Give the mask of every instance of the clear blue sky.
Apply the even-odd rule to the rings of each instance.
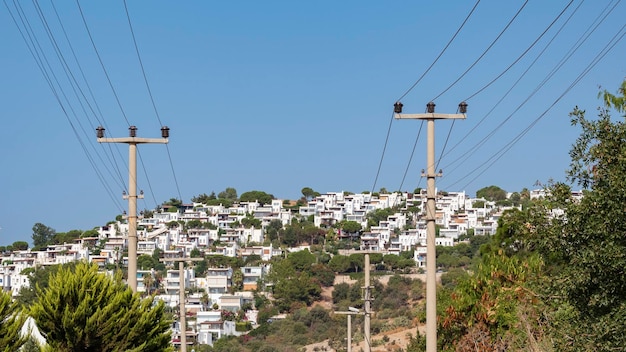
[[[444,175],[436,183],[441,190],[474,192],[483,187],[495,184],[510,192],[533,187],[536,181],[564,180],[569,161],[568,150],[580,131],[570,125],[568,114],[576,104],[596,116],[598,86],[614,92],[626,75],[624,63],[626,41],[622,39],[594,67],[589,66],[615,35],[624,35],[624,2],[610,11],[609,1],[529,1],[500,38],[495,41],[525,1],[481,1],[451,44],[422,79],[410,89],[438,57],[474,7],[474,1],[126,1],[130,19],[158,116],[152,105],[137,56],[123,1],[80,1],[80,6],[108,79],[86,31],[77,3],[40,1],[39,12],[28,2],[4,1],[0,10],[0,94],[2,98],[2,126],[0,130],[0,246],[31,239],[31,227],[39,221],[61,232],[103,225],[127,208],[121,192],[127,187],[127,145],[105,146],[97,144],[94,130],[103,120],[109,137],[127,137],[129,123],[137,126],[140,137],[159,137],[161,123],[171,128],[170,145],[140,145],[139,186],[147,195],[138,207],[151,209],[174,196],[188,203],[193,196],[233,187],[240,193],[258,189],[283,199],[297,199],[303,186],[320,192],[413,189],[426,186],[420,175],[426,156],[425,126],[410,159],[420,126],[419,121],[391,120],[394,101],[402,97],[405,113],[424,113],[426,103],[436,97],[437,112],[455,113],[459,102],[468,98],[467,121],[436,122],[437,153]],[[64,69],[39,15],[43,16],[68,69]],[[511,66],[509,70],[484,90],[480,90]],[[39,44],[35,59],[28,48]],[[608,15],[593,29],[603,10]],[[509,145],[528,127],[532,127],[515,143]],[[564,9],[563,15],[538,39]]]

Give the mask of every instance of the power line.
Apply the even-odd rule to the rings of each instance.
[[[460,32],[474,12],[481,0],[478,0],[463,21],[455,33],[426,70],[422,74],[411,86],[406,92],[399,97],[396,101],[399,102],[420,82],[439,60]],[[372,193],[374,192],[380,172],[384,158],[390,135],[391,128],[394,118],[393,114],[392,112],[381,156],[372,188]],[[412,151],[406,170],[409,168],[413,154]],[[414,143],[414,149],[418,141],[419,133]],[[406,176],[407,171],[405,171],[401,185],[404,183],[404,179]]]
[[[23,28],[20,25],[11,9],[5,0],[3,1],[10,15],[29,51],[39,69],[53,94],[81,147],[101,183],[112,200],[118,207],[118,209],[122,209],[119,202],[113,195],[110,187],[102,175],[95,162],[89,153],[75,126],[74,125],[54,83],[59,87],[58,89],[68,103],[68,107],[73,111],[59,81],[54,74],[54,72],[39,42],[34,34],[34,30],[30,24],[21,5],[14,1],[15,11],[20,18]]]
[[[78,58],[60,17],[53,0],[50,1],[50,2],[70,50],[81,75],[91,99],[95,107],[95,112],[90,103],[88,104],[97,120],[99,125],[108,128],[108,126],[91,88],[91,86],[88,81]],[[109,148],[110,158],[108,153],[103,153],[106,155],[109,162],[117,172],[117,175],[124,190],[126,188],[124,179],[120,170],[119,164],[113,152],[113,148],[110,144],[106,146]],[[118,145],[116,149],[121,159],[121,156]],[[92,124],[92,131],[95,127]],[[88,101],[86,97],[84,97],[85,101]]]
[[[480,165],[467,175],[451,185],[454,185],[461,181],[469,175],[473,173],[490,161],[489,165],[485,168],[464,186],[465,188],[480,176],[505,154],[543,118],[565,95],[579,83],[581,79],[585,77],[610,51],[621,41],[626,33],[624,30],[626,27],[625,23],[620,29],[594,58],[587,66],[565,90],[562,94],[558,96],[550,106],[523,130],[516,137],[495,153],[486,161]]]
[[[123,1],[126,15],[134,45],[138,60],[140,64],[141,70],[144,80],[155,114],[160,125],[162,127],[163,125],[161,121],[159,113],[155,103],[154,99],[145,71],[143,63],[137,43],[129,13],[126,0]],[[165,145],[167,152],[168,158],[179,198],[182,202],[182,197],[176,175],[168,145]],[[144,171],[145,173],[145,166]],[[156,204],[156,198],[155,201]]]
[[[84,114],[88,118],[88,122],[92,122],[91,121],[83,103],[82,97],[91,111],[95,115],[94,111],[86,97],[81,87],[73,73],[64,56],[52,31],[38,2],[34,1],[35,7],[37,13],[60,63],[64,71],[65,75]],[[72,108],[77,123],[84,135],[89,135],[85,130],[80,120]],[[100,161],[104,161],[96,149],[93,143],[90,144]],[[119,168],[117,164],[112,163],[110,157],[109,159],[113,167],[113,168],[118,170],[118,176],[119,174]],[[124,183],[122,179],[119,184],[124,189]],[[92,123],[92,131],[96,128]],[[114,177],[109,169],[106,170]],[[65,98],[70,106],[69,99]],[[61,87],[60,83],[57,84]]]
[[[529,96],[525,98],[521,104],[499,124],[482,139],[452,162],[447,167],[454,164],[459,160],[463,160],[466,156],[475,152],[487,142],[507,122],[511,119],[514,114],[518,111],[556,74],[573,55],[587,40],[591,35],[614,9],[617,4],[616,2],[609,10],[610,4],[606,7],[603,10],[590,25],[580,38],[574,43],[566,53],[533,91]],[[538,56],[514,84],[505,94],[479,123],[480,124],[511,91],[528,71],[537,61],[560,32],[559,30]],[[464,139],[477,127],[475,127],[462,139]],[[452,171],[456,170],[462,163],[455,167]],[[458,143],[455,147],[459,145]]]
[[[432,99],[430,101],[434,101],[437,99],[459,82],[479,61],[484,57],[497,42],[501,37],[505,33],[528,3],[528,0],[526,0],[522,6],[521,6],[513,17],[498,35],[492,42],[474,62],[454,81],[446,88]]]

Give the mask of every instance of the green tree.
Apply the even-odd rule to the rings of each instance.
[[[350,270],[351,266],[350,258],[348,256],[340,255],[334,255],[331,259],[328,264],[330,268],[334,271],[338,273],[344,273]]]
[[[309,187],[303,187],[301,191],[302,195],[307,199],[305,200],[310,200],[317,196],[321,195],[320,194]]]
[[[265,229],[266,235],[270,241],[272,241],[277,240],[279,236],[279,232],[283,227],[281,220],[277,219],[272,219],[268,225]]]
[[[316,261],[315,255],[311,253],[307,248],[303,250],[294,252],[288,255],[287,259],[291,264],[294,269],[301,272],[311,272],[311,267]]]
[[[175,198],[169,198],[171,199],[163,203],[165,205],[169,205],[176,208],[180,208],[181,205],[182,207],[182,200]]]
[[[147,295],[150,295],[153,287],[155,283],[155,280],[152,275],[153,274],[147,273],[143,275],[143,283],[145,287]]]
[[[242,193],[240,197],[240,202],[254,202],[256,201],[263,205],[266,204],[270,204],[274,197],[273,195],[267,193],[262,191],[258,191],[254,190],[255,191],[250,191]]]
[[[499,201],[507,199],[507,192],[499,187],[494,185],[482,188],[476,191],[476,198],[483,198],[489,201]]]
[[[133,294],[129,287],[123,283],[119,271],[113,278],[98,272],[98,265],[81,262],[74,269],[62,268],[50,278],[49,286],[45,289],[37,289],[38,300],[29,310],[39,329],[46,337],[48,346],[55,351],[171,351],[169,326],[171,322],[165,318],[165,307],[163,302],[155,303],[152,297],[141,300],[138,294]]]
[[[234,202],[238,200],[238,197],[236,189],[231,187],[227,187],[223,192],[218,193],[218,199],[225,199]]]
[[[254,217],[253,214],[246,214],[246,218],[245,216],[241,221],[242,226],[246,228],[250,228],[254,227],[254,228],[258,229],[262,227],[262,224],[261,220]]]
[[[626,245],[624,238],[626,231],[626,215],[624,208],[626,196],[626,124],[623,119],[617,121],[611,118],[611,108],[621,113],[625,111],[626,80],[618,90],[618,95],[613,95],[605,91],[601,93],[605,107],[599,109],[598,119],[587,119],[585,112],[577,107],[570,113],[572,125],[581,127],[581,133],[570,151],[571,163],[567,174],[569,182],[578,184],[586,190],[581,200],[574,200],[561,184],[556,184],[550,188],[551,200],[565,212],[563,216],[553,218],[551,230],[537,241],[539,249],[548,263],[554,267],[551,294],[561,296],[571,309],[566,315],[566,306],[555,306],[555,316],[566,316],[558,321],[568,327],[556,326],[554,331],[560,336],[558,350],[583,350],[606,351],[623,349],[626,344],[626,335],[622,334],[626,327],[626,280],[624,276]]]
[[[29,284],[28,286],[22,286],[17,297],[17,302],[22,306],[31,306],[37,299],[37,289],[43,289],[47,288],[51,276],[55,274],[60,269],[62,265],[52,265],[50,266],[45,266],[36,268],[28,274]],[[74,263],[69,263],[62,266],[71,267],[75,265]]]
[[[195,203],[207,204],[212,200],[216,199],[215,194],[216,193],[211,193],[211,195],[206,195],[208,194],[204,193],[197,196],[191,198],[191,201]]]
[[[235,269],[237,270],[233,270],[232,279],[232,283],[231,287],[232,293],[243,290],[243,279],[244,279],[242,270],[240,269]]]
[[[274,283],[273,294],[277,308],[281,311],[290,311],[295,306],[309,305],[321,296],[321,288],[319,283],[307,272],[300,272],[295,269],[289,260],[286,259],[275,262],[272,266],[268,277],[268,281]]]
[[[18,351],[20,347],[26,342],[26,338],[21,336],[21,329],[25,321],[26,317],[23,313],[22,315],[16,302],[13,302],[10,293],[0,290],[0,351],[9,352]]]
[[[363,229],[362,228],[361,224],[355,221],[342,221],[340,224],[341,229],[345,232],[352,235],[357,233],[361,231]]]
[[[28,243],[25,241],[17,241],[12,244],[13,250],[27,250],[28,248]]]
[[[45,246],[51,243],[52,239],[56,233],[54,229],[47,226],[41,223],[35,223],[32,229],[33,233],[32,233],[31,237],[33,241],[33,249],[40,249]]]
[[[159,262],[155,262],[154,258],[151,256],[147,254],[143,254],[138,257],[137,262],[137,267],[141,270],[146,270],[153,269],[157,266],[155,265]]]

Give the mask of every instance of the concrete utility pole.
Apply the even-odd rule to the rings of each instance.
[[[436,219],[435,204],[436,196],[435,177],[441,176],[441,172],[435,175],[435,162],[434,121],[438,119],[466,119],[467,103],[463,102],[459,104],[459,114],[439,114],[435,113],[435,105],[432,101],[427,104],[427,113],[421,114],[402,114],[402,103],[396,102],[394,105],[394,117],[397,119],[418,119],[427,121],[427,173],[421,176],[427,176],[427,208],[426,212],[427,230],[427,276],[426,284],[427,288],[426,297],[426,352],[435,352],[437,349],[436,283],[436,255],[435,236],[436,228],[435,223]]]
[[[163,258],[158,261],[165,262],[179,262],[179,320],[181,332],[180,341],[181,345],[180,352],[186,352],[187,348],[186,323],[185,292],[184,267],[184,262],[189,261],[201,261],[205,258],[194,258],[179,257],[175,258]]]
[[[129,193],[124,197],[128,199],[128,216],[129,230],[128,239],[129,243],[128,260],[128,283],[134,293],[137,293],[137,198],[143,198],[143,193],[137,196],[137,185],[136,168],[137,170],[136,156],[137,144],[168,144],[169,129],[166,125],[161,128],[162,139],[136,138],[137,127],[133,126],[129,126],[129,137],[123,138],[104,138],[104,133],[105,129],[101,126],[96,129],[97,133],[97,141],[100,143],[124,143],[129,145]]]
[[[370,258],[369,253],[365,253],[364,256],[364,336],[366,344],[366,352],[371,352],[371,300],[370,271]]]
[[[349,307],[347,311],[336,311],[333,313],[343,315],[347,315],[347,352],[352,352],[352,343],[351,322],[351,316],[354,315],[361,315],[365,314],[358,309],[353,307]]]

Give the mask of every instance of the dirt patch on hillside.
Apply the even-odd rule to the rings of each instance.
[[[411,337],[415,337],[419,330],[421,334],[425,334],[425,325],[406,329],[400,328],[372,336],[372,346],[371,351],[383,351],[387,352],[392,351],[398,351],[406,349]],[[314,303],[313,306],[319,305],[328,310],[333,310],[332,297],[333,287],[322,288],[322,299]],[[317,343],[305,346],[304,351],[309,352],[324,351],[328,352],[337,351],[330,347],[327,341],[322,341]],[[347,275],[336,275],[334,285],[342,283],[353,284],[358,281],[352,279]],[[358,343],[352,342],[352,351],[357,352],[365,351],[365,342],[362,341]],[[385,286],[392,275],[378,276],[372,277],[372,281],[376,280]],[[419,279],[425,282],[426,278],[426,274],[404,274],[414,279]],[[440,275],[436,275],[438,280]]]

